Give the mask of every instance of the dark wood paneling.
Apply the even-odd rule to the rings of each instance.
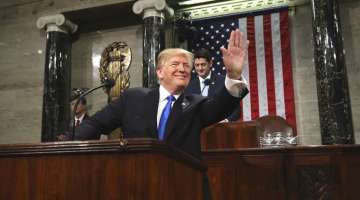
[[[204,151],[204,160],[208,167],[208,174],[213,195],[213,200],[232,199],[250,200],[265,199],[313,200],[320,199],[343,200],[360,199],[360,191],[358,187],[360,184],[360,145],[337,145],[327,146],[305,146],[263,149],[259,148],[225,149],[210,150]]]
[[[339,184],[342,190],[342,194],[344,198],[344,199],[351,200],[356,200],[360,198],[359,182],[360,178],[360,157],[359,152],[346,152],[348,153],[343,153],[338,155],[339,165],[339,169],[340,173],[338,178]]]

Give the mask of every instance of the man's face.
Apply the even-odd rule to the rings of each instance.
[[[86,105],[85,105],[81,103],[83,102],[79,101],[75,114],[78,115],[79,115],[85,112],[86,110]],[[75,100],[71,101],[71,105],[70,103],[71,108],[71,112],[74,112],[74,107],[77,100],[76,98]]]
[[[212,67],[212,63],[211,61],[209,62],[204,58],[195,58],[194,62],[195,70],[198,75],[199,76],[203,78],[206,78],[209,74]]]
[[[179,55],[169,58],[161,67],[160,65],[157,69],[157,75],[161,83],[161,85],[173,94],[177,94],[178,93],[185,89],[188,84],[190,80],[191,66],[186,56]]]

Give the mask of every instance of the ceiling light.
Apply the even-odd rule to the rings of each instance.
[[[186,0],[188,1],[179,2],[178,4],[182,6],[185,5],[192,5],[202,3],[208,2],[212,2],[216,0]]]

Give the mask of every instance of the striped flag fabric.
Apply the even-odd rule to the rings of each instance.
[[[189,42],[188,47],[193,52],[201,48],[208,49],[212,55],[213,63],[212,73],[225,74],[225,70],[220,49],[221,46],[227,46],[227,40],[231,31],[239,28],[244,34],[249,43],[248,57],[243,71],[243,75],[249,84],[250,92],[241,103],[242,112],[241,116],[241,120],[246,121],[254,120],[265,115],[276,115],[285,118],[292,127],[296,130],[296,120],[294,100],[294,93],[292,73],[290,39],[288,17],[288,10],[286,9],[268,11],[260,13],[245,15],[231,16],[219,18],[193,21],[193,25],[197,30],[197,34],[193,41]]]

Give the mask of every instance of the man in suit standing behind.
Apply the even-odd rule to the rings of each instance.
[[[212,66],[213,64],[209,50],[203,49],[198,50],[200,51],[195,52],[194,57],[194,64],[196,75],[191,80],[185,91],[186,94],[199,94],[203,96],[214,97],[217,92],[219,92],[222,87],[224,87],[225,81],[225,76],[214,73],[212,73]],[[239,120],[240,114],[240,109],[239,104],[236,108],[226,119],[222,120],[222,122],[235,121]]]

